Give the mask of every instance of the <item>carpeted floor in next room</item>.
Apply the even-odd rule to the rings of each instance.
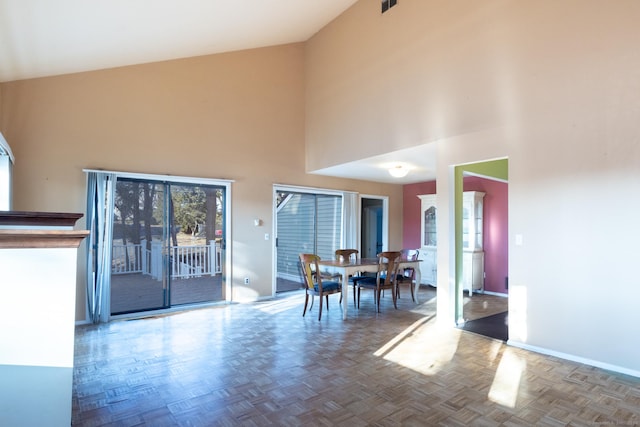
[[[506,311],[500,313],[473,320],[466,321],[464,324],[459,326],[459,328],[466,331],[501,340],[506,342],[508,339],[508,312]]]

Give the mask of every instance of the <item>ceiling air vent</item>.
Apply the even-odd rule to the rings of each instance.
[[[382,0],[382,8],[381,10],[383,14],[385,12],[397,4],[397,0]]]

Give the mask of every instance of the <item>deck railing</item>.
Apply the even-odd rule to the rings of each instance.
[[[174,246],[169,247],[169,267],[172,278],[183,278],[200,277],[208,275],[213,276],[222,272],[222,257],[221,242],[212,240],[208,245]],[[146,243],[121,245],[112,244],[112,274],[122,274],[139,273],[151,276],[161,281],[163,268],[163,254],[161,242],[153,241],[150,250],[146,249]]]

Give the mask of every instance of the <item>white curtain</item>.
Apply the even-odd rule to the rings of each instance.
[[[113,231],[113,216],[116,175],[112,173],[104,173],[89,171],[87,182],[87,226],[91,232],[87,241],[88,247],[87,254],[87,303],[90,320],[94,323],[108,322],[110,314],[110,287],[111,251]]]
[[[357,204],[358,200],[358,193],[350,192],[343,192],[342,196],[343,202],[343,207],[342,211],[343,217],[342,238],[343,244],[342,248],[357,248],[358,246],[357,236],[358,226],[358,208]]]

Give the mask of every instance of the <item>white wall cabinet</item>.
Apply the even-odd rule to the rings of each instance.
[[[470,297],[474,291],[484,291],[484,262],[483,239],[483,210],[485,193],[476,191],[463,192],[463,282],[462,280],[463,289],[469,292]]]
[[[474,191],[463,192],[463,289],[469,292],[469,296],[476,291],[482,291],[484,287],[484,262],[483,239],[483,202],[485,193]],[[436,194],[429,195],[419,195],[421,202],[421,246],[420,253],[422,278],[421,283],[436,286],[437,282],[437,244],[438,238],[436,230]]]
[[[473,292],[482,291],[484,288],[484,251],[469,251],[465,250],[463,253],[463,290],[468,291],[470,297]]]
[[[419,195],[421,202],[421,244],[419,257],[422,261],[420,266],[421,276],[421,284],[436,286],[437,280],[437,244],[436,221],[436,194],[429,195]]]

